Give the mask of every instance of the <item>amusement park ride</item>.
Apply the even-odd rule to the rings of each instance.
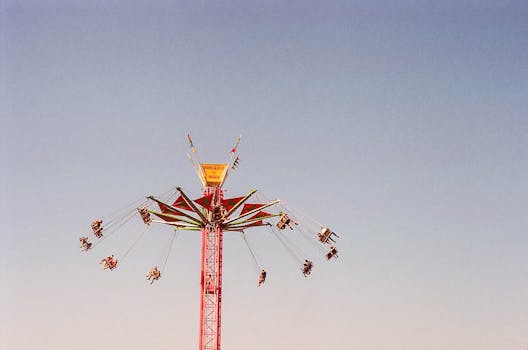
[[[109,255],[100,261],[104,269],[114,270],[152,224],[164,224],[173,228],[175,233],[182,231],[196,231],[201,233],[200,325],[199,350],[220,350],[221,336],[222,275],[223,241],[224,232],[235,232],[242,235],[254,261],[259,268],[258,287],[265,282],[267,273],[258,262],[245,234],[246,230],[261,227],[266,227],[301,265],[301,271],[305,277],[310,276],[314,263],[307,259],[303,261],[287,236],[290,232],[298,231],[313,243],[327,260],[338,257],[338,252],[334,245],[337,234],[313,220],[317,228],[310,231],[310,225],[300,220],[307,217],[303,215],[295,216],[293,211],[285,207],[281,199],[262,203],[249,203],[250,198],[258,191],[253,190],[244,196],[233,198],[224,198],[223,185],[230,172],[236,169],[240,161],[237,155],[240,137],[230,151],[228,162],[223,164],[200,163],[191,136],[187,135],[191,151],[188,156],[203,185],[202,197],[192,200],[179,186],[166,198],[149,196],[140,203],[136,202],[115,214],[92,222],[92,231],[98,241],[92,244],[87,237],[80,237],[82,251],[91,250],[107,237],[115,232],[135,216],[139,216],[144,226],[137,240],[120,256]],[[173,236],[163,263],[159,266],[154,266],[146,276],[151,284],[159,279],[163,273],[174,238]],[[274,225],[268,220],[279,218]]]

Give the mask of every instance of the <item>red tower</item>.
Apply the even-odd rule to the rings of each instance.
[[[200,307],[200,329],[199,350],[219,350],[221,337],[221,312],[222,290],[222,252],[223,230],[218,221],[213,217],[209,218],[211,223],[206,225],[201,231],[202,235],[201,270]],[[212,204],[212,216],[220,214],[221,208],[221,202],[223,198],[223,191],[218,187],[207,187],[204,192],[204,196],[213,195],[214,200]]]

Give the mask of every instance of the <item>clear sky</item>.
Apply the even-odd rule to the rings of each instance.
[[[197,347],[199,295],[199,240],[196,234],[182,234],[176,242],[163,278],[151,288],[143,278],[147,268],[156,263],[171,231],[161,229],[140,243],[118,270],[104,273],[97,263],[103,252],[80,253],[78,236],[89,231],[90,221],[144,195],[161,193],[177,184],[197,195],[201,187],[187,160],[186,133],[190,131],[204,161],[222,162],[239,133],[244,134],[240,150],[241,165],[226,184],[228,195],[240,195],[255,187],[269,198],[279,197],[341,234],[339,259],[328,263],[316,256],[313,276],[306,280],[278,242],[264,230],[249,234],[270,274],[265,287],[257,288],[252,262],[240,238],[233,234],[225,239],[223,349],[301,349],[516,350],[528,348],[528,6],[525,1],[28,1],[4,0],[0,6],[1,219],[0,224],[0,348],[11,350],[55,349],[192,349]]]

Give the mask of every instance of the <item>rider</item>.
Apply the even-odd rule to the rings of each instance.
[[[154,266],[148,273],[146,276],[148,281],[149,280],[150,280],[152,285],[154,281],[159,279],[161,275],[161,273],[157,267],[158,266]]]
[[[91,225],[94,234],[97,238],[101,238],[103,235],[102,233],[103,229],[101,226],[103,222],[102,220],[94,220]]]
[[[114,259],[114,255],[112,255],[105,258],[100,261],[100,264],[103,264],[103,269],[107,269],[111,270],[117,267],[117,263],[118,263],[117,259]]]
[[[267,273],[263,268],[259,276],[258,282],[258,286],[259,286],[265,282]]]
[[[337,253],[338,253],[337,249],[333,246],[330,246],[329,252],[326,255],[326,259],[329,260],[334,257],[338,258],[337,257]]]
[[[89,242],[87,237],[81,237],[80,239],[81,247],[82,251],[86,251],[90,249],[91,249],[92,243]]]
[[[332,236],[339,238],[339,236],[329,229],[327,227],[323,226],[321,229],[321,232],[318,233],[318,239],[323,243],[328,243],[328,241],[330,241],[334,243],[336,242],[333,238]]]
[[[148,225],[152,222],[152,219],[146,207],[141,207],[137,209],[144,223]]]
[[[287,214],[283,213],[282,213],[279,220],[276,225],[280,230],[284,230],[286,227],[287,225],[292,231],[293,229],[292,224],[298,225],[294,220],[290,218]]]
[[[310,261],[306,259],[304,263],[302,271],[305,277],[308,275],[310,275],[312,267],[313,267],[313,263]]]

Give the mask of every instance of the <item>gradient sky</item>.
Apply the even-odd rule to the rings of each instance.
[[[153,1],[3,1],[0,7],[1,218],[0,223],[0,349],[13,350],[54,349],[195,349],[198,341],[199,277],[199,238],[194,234],[178,237],[163,278],[151,288],[143,279],[147,268],[156,263],[170,231],[162,229],[139,245],[116,272],[100,271],[101,250],[82,255],[78,248],[78,237],[89,230],[91,220],[145,195],[161,193],[177,184],[197,195],[201,187],[187,160],[186,134],[190,131],[204,161],[222,162],[239,133],[244,134],[240,150],[241,165],[225,185],[230,196],[256,188],[269,198],[279,197],[341,234],[339,259],[328,263],[316,256],[313,277],[304,279],[284,249],[264,230],[249,234],[270,275],[265,286],[257,289],[255,272],[241,238],[233,235],[225,239],[223,349],[298,349],[485,350],[525,350],[528,346],[528,6],[525,1]]]

